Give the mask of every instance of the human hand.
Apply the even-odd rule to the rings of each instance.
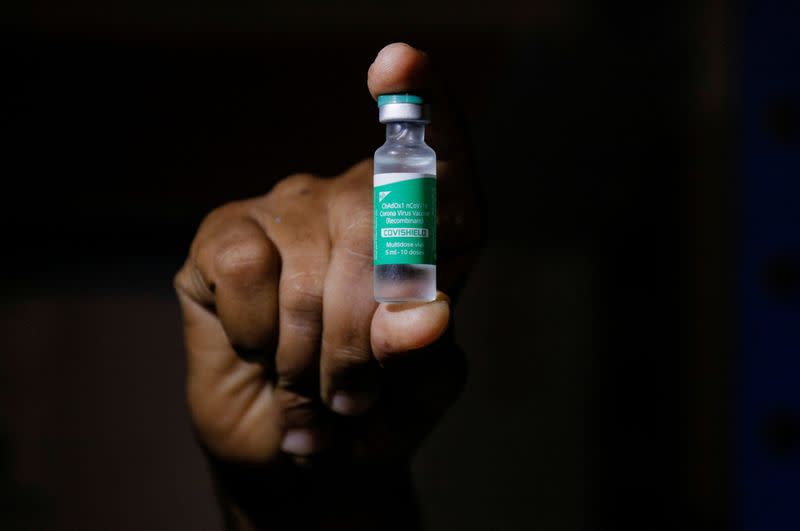
[[[442,293],[430,304],[376,304],[372,290],[372,165],[364,160],[336,178],[324,179],[309,175],[294,175],[280,182],[265,196],[226,205],[209,214],[199,229],[184,267],[177,273],[175,284],[183,314],[188,363],[187,392],[190,413],[199,438],[214,462],[250,466],[267,476],[286,478],[296,467],[323,460],[336,462],[337,471],[346,471],[349,465],[400,463],[407,459],[461,389],[464,372],[463,357],[450,338],[450,299]],[[439,220],[439,288],[456,294],[477,251],[482,228],[476,189],[467,159],[462,131],[447,110],[446,101],[440,97],[434,109],[431,143],[438,153]],[[397,43],[383,48],[368,71],[368,86],[374,98],[380,93],[433,89],[428,56],[406,45]]]

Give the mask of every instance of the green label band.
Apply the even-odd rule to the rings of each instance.
[[[436,177],[430,174],[408,173],[385,173],[374,175],[374,265],[407,264],[436,264]]]

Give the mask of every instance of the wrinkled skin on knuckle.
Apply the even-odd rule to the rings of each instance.
[[[236,291],[255,287],[276,274],[280,267],[279,257],[262,233],[253,219],[247,216],[245,210],[250,200],[225,205],[214,210],[206,216],[193,240],[188,257],[174,278],[173,284],[179,297],[184,296],[214,312],[217,310],[217,289],[220,282]]]
[[[348,338],[343,338],[343,342],[333,347],[333,351],[332,354],[339,364],[347,366],[353,366],[364,365],[369,361],[371,354],[371,350],[363,349],[349,342],[352,340]]]
[[[337,241],[336,246],[350,255],[351,259],[371,265],[373,257],[372,226],[372,220],[370,216],[357,215],[344,226],[341,236]]]
[[[354,256],[367,260],[371,263],[373,248],[372,236],[373,226],[373,216],[370,190],[363,191],[358,189],[349,189],[337,195],[334,200],[336,204],[335,216],[333,220],[332,234],[334,239],[334,246]]]
[[[214,269],[217,264],[217,254],[221,246],[226,246],[235,242],[238,238],[236,228],[239,223],[246,224],[246,216],[250,201],[238,201],[225,204],[216,208],[206,215],[199,227],[191,244],[187,266],[191,265],[208,264],[211,270],[203,273],[214,273]]]
[[[218,278],[225,281],[238,288],[245,289],[256,285],[275,272],[276,268],[275,259],[272,252],[262,239],[254,238],[245,238],[227,243],[221,246],[214,257],[214,271]]]
[[[211,296],[209,289],[206,285],[193,259],[190,256],[172,279],[172,287],[179,296],[184,295],[191,299],[197,299],[193,294],[202,294],[198,297],[207,301]]]
[[[324,280],[320,275],[309,271],[297,271],[280,279],[282,283],[279,303],[282,308],[292,314],[304,317],[319,319],[318,313],[322,306],[322,296]]]

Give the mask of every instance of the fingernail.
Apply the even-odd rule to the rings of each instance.
[[[286,432],[283,438],[281,445],[281,449],[287,453],[300,456],[305,456],[314,453],[316,449],[316,440],[314,435],[310,430],[304,429],[291,429]]]
[[[331,409],[338,414],[348,416],[360,415],[368,410],[374,401],[374,394],[366,392],[345,392],[341,391],[335,393],[331,401]]]

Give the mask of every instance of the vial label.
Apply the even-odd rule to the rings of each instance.
[[[374,265],[411,264],[436,264],[436,176],[431,174],[411,173],[382,173],[374,175]]]

